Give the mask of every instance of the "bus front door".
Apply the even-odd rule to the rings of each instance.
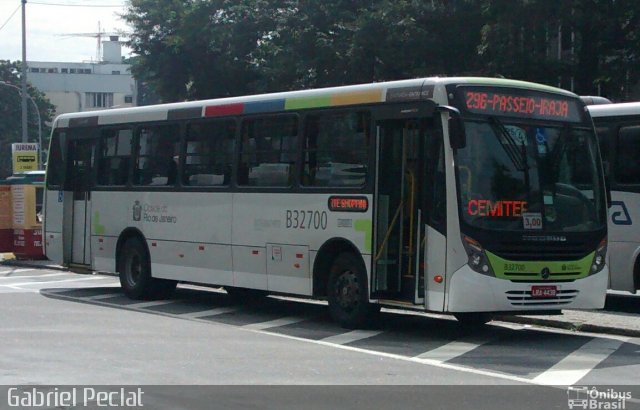
[[[372,296],[378,298],[425,305],[425,295],[430,294],[425,287],[425,278],[444,273],[446,246],[445,236],[437,231],[445,222],[445,204],[439,201],[442,195],[435,192],[444,189],[444,163],[442,159],[442,137],[434,118],[410,119],[379,119],[376,124],[377,133],[375,214],[375,244],[373,258]]]
[[[372,284],[373,296],[382,299],[396,300],[417,303],[424,303],[424,253],[420,245],[425,230],[419,229],[422,225],[421,193],[418,188],[424,179],[420,171],[424,162],[422,153],[424,144],[421,137],[424,133],[424,128],[420,121],[413,119],[384,119],[376,122],[377,143],[376,202],[375,244],[373,258],[373,275]]]
[[[65,258],[67,262],[77,265],[89,265],[91,254],[91,190],[96,151],[96,140],[78,139],[69,142],[69,152],[68,168],[66,180],[66,189],[73,197],[73,201],[65,202],[65,206],[71,206],[70,212],[64,212],[68,219],[65,223],[67,232],[71,233],[70,243],[65,248],[69,250]]]

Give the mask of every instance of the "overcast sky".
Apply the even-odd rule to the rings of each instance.
[[[123,13],[126,0],[27,0],[26,15],[27,61],[46,61],[71,62],[96,61],[97,38],[88,36],[71,36],[66,34],[81,34],[96,35],[99,26],[101,32],[112,33],[119,31],[127,31],[127,25],[118,17],[118,13]],[[0,60],[9,60],[13,61],[22,59],[21,10],[21,0],[0,0]],[[123,55],[128,55],[129,50],[123,47]],[[109,40],[106,36],[103,40]]]

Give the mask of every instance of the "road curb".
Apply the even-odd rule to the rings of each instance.
[[[609,334],[623,336],[640,338],[640,330],[590,324],[588,323],[572,322],[560,320],[545,318],[521,316],[497,316],[496,320],[507,322],[523,324],[529,324],[548,327],[559,328],[572,331]]]

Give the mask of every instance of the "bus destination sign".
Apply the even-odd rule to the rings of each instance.
[[[544,120],[556,120],[576,122],[581,122],[580,107],[578,101],[552,94],[527,90],[509,90],[484,87],[460,87],[459,92],[462,97],[462,104],[468,113],[490,115],[497,115],[515,117],[523,117]]]
[[[330,211],[335,212],[366,212],[368,209],[368,198],[363,196],[330,196],[328,202],[328,206]]]

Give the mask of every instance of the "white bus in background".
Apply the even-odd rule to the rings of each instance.
[[[593,124],[578,96],[556,88],[512,80],[481,78],[429,78],[62,115],[54,121],[47,179],[45,232],[47,257],[69,267],[118,272],[124,293],[133,298],[164,298],[181,281],[223,286],[230,293],[253,295],[259,292],[327,299],[332,316],[345,327],[361,326],[382,305],[452,313],[462,322],[486,322],[494,314],[555,312],[563,308],[602,308],[609,274],[605,261],[607,231],[604,181]]]
[[[640,102],[593,105],[588,107],[595,124],[600,142],[602,158],[607,168],[612,200],[610,209],[609,230],[609,247],[610,289],[635,292],[640,288]]]

